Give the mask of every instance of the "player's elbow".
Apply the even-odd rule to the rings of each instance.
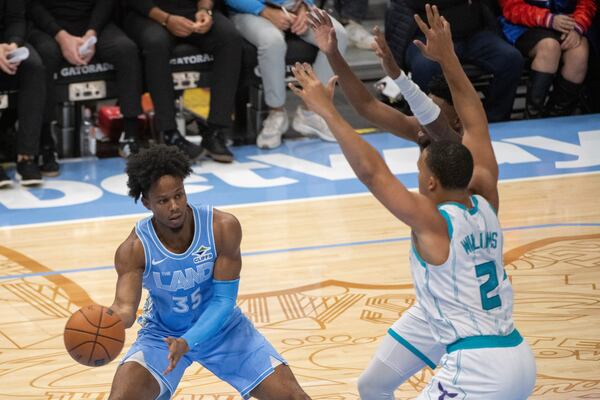
[[[376,172],[376,168],[370,163],[361,163],[356,169],[355,167],[355,172],[357,177],[363,184],[369,188],[373,186],[377,176]]]

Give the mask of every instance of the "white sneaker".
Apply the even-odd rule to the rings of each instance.
[[[298,107],[295,114],[292,125],[294,130],[306,136],[316,136],[325,141],[332,142],[337,142],[333,134],[327,125],[324,119],[317,114],[309,110],[303,109],[302,107]]]
[[[262,129],[257,138],[256,144],[259,148],[268,149],[273,149],[281,145],[281,137],[289,129],[289,121],[287,112],[284,108],[283,110],[271,110],[268,116],[264,121]]]
[[[358,48],[368,50],[372,48],[371,46],[374,41],[374,37],[361,25],[354,21],[350,20],[348,24],[345,27],[350,44],[351,44]]]

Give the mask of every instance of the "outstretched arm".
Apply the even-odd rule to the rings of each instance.
[[[435,103],[413,82],[407,77],[397,64],[383,34],[377,26],[373,31],[375,39],[373,49],[387,75],[395,81],[414,115],[410,117],[376,99],[365,87],[351,70],[347,63],[337,49],[335,31],[328,14],[322,10],[314,9],[311,14],[310,22],[320,49],[326,54],[334,72],[338,74],[339,80],[346,97],[357,111],[360,114],[376,125],[396,135],[415,142],[420,142],[420,135],[426,134],[430,140],[444,140],[461,141],[460,136],[451,129],[446,117]]]
[[[366,88],[362,82],[354,73],[338,49],[336,34],[330,16],[324,11],[313,8],[309,16],[309,24],[314,31],[316,43],[319,48],[326,56],[334,72],[338,77],[338,81],[346,98],[357,112],[376,126],[408,140],[415,142],[420,128],[417,119],[407,116],[398,110],[385,104],[374,97]]]
[[[124,324],[125,328],[131,327],[135,321],[137,310],[140,302],[142,290],[142,280],[145,267],[145,257],[142,245],[134,231],[132,231],[129,236],[119,247],[115,255],[115,268],[118,276],[117,280],[115,298],[113,303],[110,308],[120,317]]]
[[[408,191],[404,185],[395,178],[378,152],[369,144],[356,134],[352,128],[337,111],[332,101],[333,91],[337,77],[332,78],[326,88],[322,85],[308,64],[301,65],[297,63],[293,70],[295,77],[303,88],[298,88],[291,84],[289,88],[306,103],[307,107],[323,117],[334,134],[344,154],[357,176],[369,189],[373,194],[391,213],[411,227],[419,243],[425,244],[422,249],[434,249],[422,254],[426,260],[436,264],[445,261],[446,253],[440,255],[440,244],[446,243],[446,251],[449,239],[447,234],[446,223],[434,204],[426,196]]]
[[[471,151],[474,161],[474,168],[473,177],[469,186],[470,190],[485,197],[497,210],[499,203],[497,187],[498,177],[498,165],[494,153],[489,132],[487,118],[481,101],[474,88],[466,75],[454,50],[449,23],[439,14],[438,7],[427,4],[426,9],[428,25],[416,14],[415,19],[419,27],[426,37],[426,45],[418,40],[414,42],[425,56],[434,61],[440,63],[451,92],[454,106],[464,128],[463,144]]]

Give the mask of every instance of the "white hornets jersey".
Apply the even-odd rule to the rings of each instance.
[[[413,244],[410,255],[411,268],[418,301],[424,310],[433,335],[438,342],[448,345],[462,338],[474,336],[491,335],[506,336],[514,330],[512,317],[513,293],[510,282],[504,270],[503,257],[503,236],[497,215],[491,205],[481,196],[475,195],[470,197],[473,207],[469,209],[460,203],[449,202],[438,205],[438,209],[447,222],[449,235],[451,239],[448,260],[443,264],[436,267],[423,261]]]

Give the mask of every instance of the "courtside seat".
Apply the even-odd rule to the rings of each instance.
[[[115,83],[114,68],[112,64],[100,62],[94,58],[88,65],[82,66],[76,66],[72,65],[65,60],[55,75],[57,100],[59,103],[98,100],[108,98],[116,97],[116,90]]]
[[[193,45],[183,43],[177,45],[174,49],[170,62],[172,70],[174,86],[177,91],[191,88],[202,87],[208,87],[210,84],[210,73],[212,69],[213,57],[211,54],[199,52]]]
[[[17,92],[16,88],[2,88],[0,91],[0,112],[9,108],[16,108],[16,96]]]
[[[117,91],[115,71],[112,64],[93,59],[87,66],[74,66],[65,61],[61,66],[55,76],[57,101],[61,109],[58,118],[58,126],[60,133],[58,131],[59,151],[62,157],[70,157],[76,155],[79,147],[79,138],[74,133],[81,122],[81,108],[76,105],[117,97]],[[212,55],[200,52],[193,46],[186,44],[179,44],[174,49],[170,62],[172,70],[174,88],[179,92],[190,88],[210,86],[210,71],[212,67]],[[2,99],[2,92],[0,92],[0,102]]]
[[[57,102],[72,102],[96,100],[116,97],[115,74],[113,65],[93,59],[87,66],[73,66],[65,61],[55,76],[57,83]],[[193,46],[186,44],[180,44],[175,47],[170,63],[172,67],[174,85],[177,90],[182,90],[190,87],[209,86],[208,77],[202,76],[212,69],[212,55],[200,52]]]

